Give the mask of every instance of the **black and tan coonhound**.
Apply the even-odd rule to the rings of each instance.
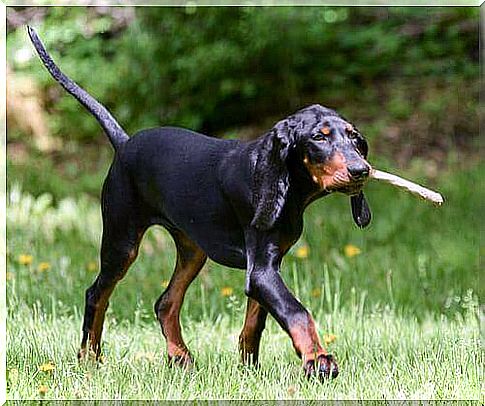
[[[176,266],[169,284],[155,304],[155,312],[167,342],[168,356],[171,362],[190,366],[192,358],[182,338],[179,315],[186,290],[200,271],[208,257],[220,264],[234,268],[246,269],[245,293],[248,297],[247,312],[239,343],[242,361],[257,364],[261,336],[269,312],[290,336],[297,354],[302,358],[305,374],[319,378],[336,377],[339,371],[335,360],[321,345],[312,317],[285,285],[280,274],[280,265],[285,254],[301,235],[304,209],[312,202],[333,192],[342,192],[350,196],[353,217],[358,226],[364,227],[370,222],[370,212],[361,189],[370,171],[366,158],[368,150],[366,142],[355,126],[331,109],[316,105],[305,108],[280,121],[264,135],[252,142],[218,139],[180,128],[166,127],[142,130],[130,138],[104,107],[58,69],[35,32],[30,26],[28,33],[42,61],[51,75],[99,121],[116,151],[102,190],[103,229],[100,272],[92,286],[87,290],[80,357],[91,349],[99,358],[102,329],[109,298],[117,282],[121,280],[137,256],[140,240],[149,226],[160,225],[167,229],[175,241],[177,252]]]

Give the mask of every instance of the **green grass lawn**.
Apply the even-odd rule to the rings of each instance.
[[[273,320],[263,336],[261,366],[259,370],[241,367],[237,352],[237,341],[242,315],[222,314],[214,319],[195,320],[186,315],[183,321],[187,342],[196,358],[195,368],[189,372],[167,366],[161,332],[155,321],[148,323],[139,319],[131,322],[108,318],[103,364],[98,366],[91,361],[80,365],[75,358],[79,339],[80,316],[59,316],[63,309],[54,303],[49,314],[20,305],[10,311],[8,354],[8,398],[40,398],[39,388],[46,386],[45,398],[110,399],[343,399],[479,399],[483,360],[479,347],[478,323],[472,308],[462,317],[436,319],[431,317],[419,322],[414,318],[399,316],[393,310],[380,309],[363,314],[360,306],[327,314],[321,310],[315,314],[321,332],[333,332],[338,338],[328,347],[339,359],[341,375],[334,381],[321,384],[315,380],[307,381],[302,375],[301,363],[296,358],[289,339]],[[41,371],[39,366],[53,363],[55,370]]]
[[[232,399],[480,399],[484,356],[480,344],[478,310],[479,229],[483,224],[480,208],[485,197],[480,185],[485,169],[483,165],[469,170],[443,173],[434,184],[445,196],[446,205],[437,209],[384,185],[370,184],[366,189],[374,217],[369,229],[359,230],[352,223],[348,198],[336,195],[317,202],[307,210],[304,235],[283,261],[283,275],[289,286],[314,315],[321,334],[335,334],[337,339],[328,346],[340,362],[341,375],[335,381],[322,384],[305,380],[289,339],[272,319],[263,335],[261,369],[245,369],[238,363],[237,338],[243,321],[245,302],[243,291],[244,272],[228,269],[210,261],[188,291],[183,310],[182,321],[186,340],[196,359],[196,368],[189,372],[171,368],[166,364],[164,343],[151,307],[170,277],[175,257],[174,246],[167,233],[154,227],[144,238],[139,258],[112,296],[104,336],[104,365],[78,364],[76,354],[79,344],[84,292],[96,275],[101,222],[98,201],[85,195],[57,200],[55,206],[48,195],[33,197],[14,184],[9,187],[7,232],[8,240],[7,298],[8,308],[7,380],[9,399],[41,398]],[[39,366],[51,363],[55,366],[52,371],[41,371]],[[423,181],[418,172],[409,171],[406,176]]]

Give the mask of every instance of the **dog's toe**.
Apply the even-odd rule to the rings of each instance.
[[[322,354],[314,360],[307,361],[304,367],[305,374],[308,379],[314,376],[318,377],[319,381],[324,381],[330,378],[337,378],[339,371],[338,366],[334,358],[331,354]]]
[[[193,367],[194,362],[193,359],[190,354],[181,354],[170,357],[169,355],[169,365],[171,366],[175,366],[189,369]]]
[[[78,353],[77,354],[78,361],[84,361],[86,359],[87,355],[86,356],[87,352],[86,349],[80,349]]]
[[[78,353],[77,356],[79,362],[85,362],[89,361],[103,363],[105,358],[101,355],[97,356],[94,350],[91,349],[81,348]]]

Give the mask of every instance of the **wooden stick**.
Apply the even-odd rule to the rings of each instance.
[[[439,206],[443,203],[444,200],[441,194],[438,193],[423,187],[417,184],[404,179],[392,174],[387,173],[376,169],[372,169],[370,174],[370,178],[383,181],[391,184],[399,188],[401,188],[409,192],[426,200],[431,201],[434,205]]]

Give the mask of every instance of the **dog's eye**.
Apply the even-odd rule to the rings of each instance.
[[[318,131],[312,135],[312,137],[314,140],[321,141],[328,139],[328,137],[331,133],[331,128],[327,126],[324,126]]]
[[[351,139],[358,139],[362,138],[362,137],[358,131],[354,130],[352,132],[348,134],[348,137]]]
[[[312,134],[311,138],[314,140],[319,141],[324,141],[326,138],[327,137],[320,132],[318,132],[313,134]]]
[[[368,153],[368,147],[367,143],[363,138],[359,137],[355,139],[355,142],[358,150],[362,155],[365,159],[367,157]]]
[[[345,130],[347,134],[347,136],[351,139],[357,138],[359,135],[358,131],[350,124],[347,124]]]

